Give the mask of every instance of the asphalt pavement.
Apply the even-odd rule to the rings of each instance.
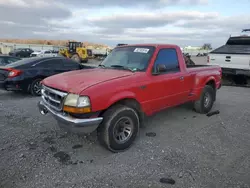
[[[160,187],[197,188],[249,188],[250,182],[250,88],[222,87],[219,91],[213,110],[219,110],[220,114],[209,116],[198,114],[191,110],[191,105],[184,105],[171,109],[163,111],[147,119],[145,126],[140,131],[139,136],[131,148],[124,152],[115,154],[108,151],[99,145],[95,133],[85,136],[79,136],[63,132],[57,127],[57,123],[50,115],[46,116],[40,115],[36,106],[40,98],[22,94],[0,91],[0,188],[38,188],[42,187],[51,188],[57,187],[62,188],[72,187],[76,188],[101,187],[129,187],[138,188],[151,187],[156,188]]]

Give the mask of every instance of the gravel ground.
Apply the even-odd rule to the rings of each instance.
[[[246,188],[250,186],[250,128],[250,89],[246,88],[223,87],[219,90],[217,100],[213,110],[219,110],[220,114],[209,117],[195,113],[191,110],[189,105],[185,105],[164,111],[148,119],[146,125],[141,129],[140,134],[134,145],[126,152],[114,154],[106,150],[99,145],[95,133],[87,136],[78,136],[65,133],[57,128],[55,120],[49,115],[41,116],[38,111],[36,105],[40,98],[9,92],[0,91],[0,152],[0,188],[38,188],[42,187],[51,188],[57,187],[62,188],[72,187],[76,188],[99,187],[131,187],[135,188],[152,187],[169,187],[200,188],[204,187],[213,188]],[[162,178],[170,178],[174,184],[167,184]]]

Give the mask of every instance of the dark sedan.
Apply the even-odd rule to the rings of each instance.
[[[41,86],[40,81],[47,77],[60,73],[81,69],[94,68],[94,67],[82,65],[70,59],[62,57],[36,57],[32,58],[29,58],[18,61],[5,66],[0,66],[0,88],[9,91],[23,91],[28,92],[35,96],[39,96],[41,93]]]
[[[21,60],[21,58],[8,56],[9,55],[0,55],[0,66],[4,66],[11,63],[15,62],[19,60]]]
[[[10,56],[19,57],[21,58],[30,57],[30,54],[34,52],[32,49],[28,48],[20,48],[16,49],[10,52],[9,53]]]

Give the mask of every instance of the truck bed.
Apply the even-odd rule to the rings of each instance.
[[[193,68],[204,67],[208,67],[212,65],[188,65],[185,67],[189,68]]]
[[[190,72],[197,72],[205,70],[207,71],[208,70],[214,70],[216,67],[216,70],[218,66],[214,65],[188,65],[187,67],[187,71]]]

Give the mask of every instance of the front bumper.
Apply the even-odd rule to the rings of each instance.
[[[66,114],[62,112],[58,112],[54,110],[49,107],[42,101],[41,100],[38,104],[38,107],[41,114],[44,115],[50,112],[53,116],[58,122],[58,125],[62,128],[68,131],[75,133],[90,133],[96,130],[98,126],[99,126],[103,119],[102,117],[92,118],[83,119],[75,118]]]

